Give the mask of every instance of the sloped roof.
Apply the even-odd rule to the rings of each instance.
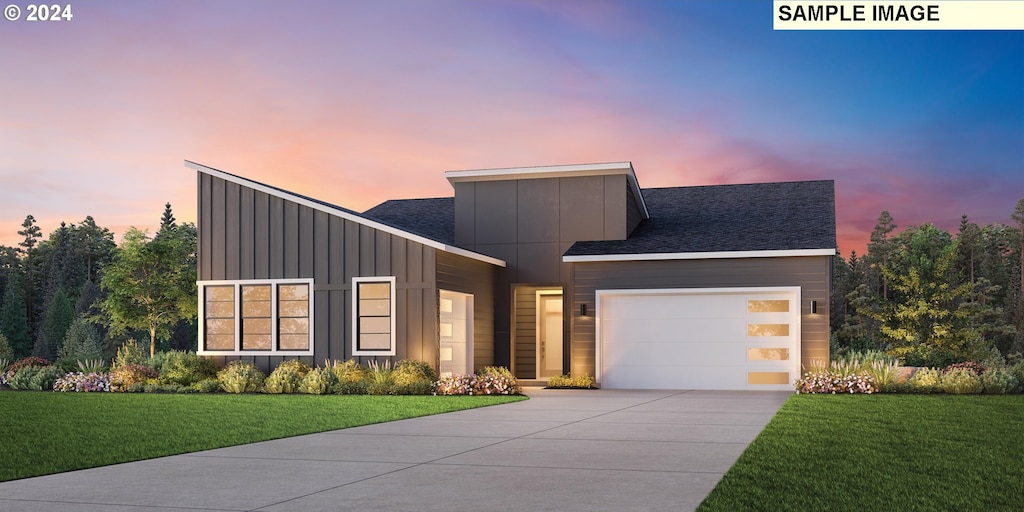
[[[628,239],[620,241],[584,241],[575,243],[565,254],[570,260],[586,256],[699,253],[765,252],[822,250],[836,249],[834,194],[834,181],[809,181],[642,189],[651,217],[641,222]]]
[[[499,259],[455,246],[448,242],[424,234],[413,232],[405,228],[400,224],[395,224],[373,218],[364,214],[279,188],[200,164],[186,160],[185,167],[272,195],[287,200],[376,229],[447,252],[467,257],[495,265],[503,267],[507,264]]]
[[[401,228],[407,231],[448,244],[454,245],[454,197],[441,198],[412,199],[400,200],[389,200],[364,212],[364,215],[372,219]]]
[[[834,195],[834,181],[827,180],[734,185],[721,185],[641,189],[651,217],[642,221],[626,241],[583,241],[575,243],[565,254],[568,260],[584,261],[588,257],[628,255],[695,255],[739,253],[763,253],[768,256],[787,251],[834,251],[836,247]],[[368,217],[447,244],[454,244],[454,197],[423,199],[389,200],[363,213]]]

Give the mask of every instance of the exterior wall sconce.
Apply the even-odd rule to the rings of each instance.
[[[817,301],[815,300],[811,300],[810,303],[810,313],[813,314],[817,314],[818,312],[818,308]]]
[[[584,317],[588,316],[588,310],[587,305],[586,303],[582,303],[580,309],[580,316]]]

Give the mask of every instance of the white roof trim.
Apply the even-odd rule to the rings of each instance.
[[[288,200],[319,211],[346,219],[368,227],[382,231],[443,251],[502,267],[506,267],[506,262],[502,260],[457,247],[452,246],[359,216],[337,208],[332,208],[320,203],[289,193],[197,163],[185,160],[185,167],[214,176],[227,181],[251,188],[273,196]]]
[[[836,254],[836,249],[799,249],[795,250],[730,251],[716,252],[668,253],[622,254],[563,256],[562,260],[567,263],[590,262],[640,261],[686,260],[707,259],[748,258],[783,257],[822,256],[832,256]]]
[[[637,199],[644,219],[649,218],[649,212],[641,191],[631,162],[614,162],[610,163],[580,164],[530,167],[445,171],[445,177],[453,185],[460,182],[496,181],[520,179],[533,179],[590,176],[598,176],[624,174],[630,187]]]

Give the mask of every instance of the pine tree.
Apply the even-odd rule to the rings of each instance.
[[[171,205],[169,202],[165,204],[165,209],[162,216],[161,221],[159,232],[163,232],[169,229],[173,229],[177,227],[175,218],[172,211]]]
[[[16,233],[24,237],[24,240],[18,244],[26,254],[34,249],[38,242],[38,239],[42,237],[41,229],[36,225],[36,221],[32,215],[28,215],[21,226],[24,228]]]
[[[969,282],[974,283],[976,279],[977,256],[981,235],[981,231],[978,225],[969,221],[967,215],[963,213],[957,237],[960,255],[960,265],[965,277],[969,277]]]
[[[88,359],[93,360],[102,358],[102,353],[99,336],[92,324],[80,316],[74,320],[69,328],[58,352],[58,359],[64,359],[83,360]]]
[[[58,289],[44,315],[43,321],[37,334],[37,346],[40,345],[40,339],[45,345],[50,359],[57,353],[74,319],[74,305],[62,289]]]
[[[888,300],[888,283],[884,273],[880,270],[888,266],[892,250],[892,242],[889,236],[897,227],[888,211],[884,210],[880,215],[877,223],[870,236],[870,241],[868,245],[868,259],[875,272],[874,273],[879,281],[883,300]]]
[[[12,273],[9,278],[8,285],[5,291],[3,305],[0,309],[0,332],[7,337],[16,358],[26,357],[30,354],[32,347],[32,339],[26,311],[26,304],[23,296],[21,282],[17,273]]]

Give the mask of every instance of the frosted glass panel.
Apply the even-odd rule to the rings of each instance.
[[[789,336],[790,332],[790,328],[789,324],[748,324],[748,336],[754,337],[771,336]]]
[[[747,384],[758,385],[789,384],[789,372],[748,372]]]
[[[788,348],[748,348],[747,353],[747,360],[754,361],[786,361],[790,359]]]
[[[281,334],[279,337],[279,350],[309,350],[309,334]]]
[[[389,350],[391,347],[391,335],[386,333],[384,334],[364,334],[366,333],[360,335],[359,350]]]
[[[359,283],[359,295],[360,299],[389,299],[391,287],[390,283],[385,282],[383,283]]]
[[[789,312],[790,300],[748,300],[748,312]]]

